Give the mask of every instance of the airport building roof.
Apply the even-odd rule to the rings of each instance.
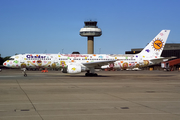
[[[165,50],[180,50],[180,43],[166,43],[164,49]],[[132,49],[130,50],[132,51],[140,51],[144,48],[134,48]]]
[[[161,57],[166,57],[177,56],[175,57],[180,58],[180,43],[166,43],[163,51],[162,52]],[[136,54],[142,51],[143,48],[134,48],[136,49],[131,49],[131,51],[126,51],[125,54]]]

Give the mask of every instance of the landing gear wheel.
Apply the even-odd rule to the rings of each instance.
[[[24,77],[27,77],[27,74],[24,74]]]
[[[93,73],[93,76],[98,76],[98,74],[97,73]]]
[[[89,74],[90,73],[86,73],[85,76],[88,76]]]
[[[98,76],[98,74],[96,73],[86,73],[85,76]]]

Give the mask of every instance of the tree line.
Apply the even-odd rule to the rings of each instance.
[[[0,65],[3,65],[4,62],[10,58],[10,56],[5,57],[3,58],[4,57],[0,57]]]

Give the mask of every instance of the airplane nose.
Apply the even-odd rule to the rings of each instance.
[[[3,66],[8,67],[9,67],[9,65],[6,60],[3,64]]]
[[[5,62],[4,61],[3,66],[6,66],[8,64]]]

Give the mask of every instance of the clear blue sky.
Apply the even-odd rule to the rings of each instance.
[[[180,33],[180,0],[0,0],[0,53],[2,57],[11,56],[17,53],[45,53],[55,53],[62,52],[62,48],[64,53],[72,53],[72,51],[78,51],[83,54],[87,54],[87,38],[79,36],[79,31],[84,25],[84,21],[89,20],[94,20],[98,21],[98,27],[102,29],[102,37],[95,37],[94,51],[97,55],[99,53],[106,54],[123,54],[127,51],[129,51],[133,48],[143,48],[163,29],[170,29],[171,31],[167,43],[180,43],[179,35]]]

